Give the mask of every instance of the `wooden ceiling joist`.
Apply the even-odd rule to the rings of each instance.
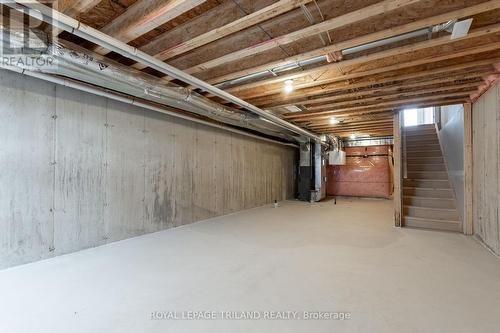
[[[500,8],[500,0],[489,1],[465,8],[408,23],[406,24],[366,35],[337,43],[308,52],[292,56],[282,60],[272,62],[262,65],[227,74],[211,79],[206,81],[213,84],[238,78],[278,67],[296,63],[308,59],[334,52],[373,42],[424,28],[452,20],[467,17]]]
[[[55,2],[57,7],[55,9],[71,17],[76,17],[78,14],[86,12],[93,8],[101,2],[101,0],[64,0]]]
[[[353,134],[358,138],[368,137],[367,138],[373,137],[377,137],[392,136],[393,132],[392,128],[387,130],[381,131],[365,131],[357,132],[351,133],[353,132],[324,132],[327,134],[332,134],[337,135],[342,138],[347,138]]]
[[[349,126],[353,127],[358,126],[374,125],[375,126],[380,125],[384,125],[389,123],[393,124],[391,119],[387,117],[386,119],[373,120],[369,120],[350,122],[342,122],[334,125],[327,122],[328,123],[320,123],[306,124],[307,127],[313,130],[322,130],[326,128],[349,127]]]
[[[500,61],[500,57],[491,58],[435,68],[434,69],[418,71],[413,73],[376,78],[370,77],[355,83],[344,83],[346,84],[332,83],[316,87],[310,87],[297,90],[287,95],[286,95],[281,92],[267,98],[267,102],[276,102],[287,103],[288,100],[311,97],[320,94],[332,93],[341,89],[358,88],[379,84],[413,79],[430,77],[434,75],[442,74],[451,75],[456,75],[455,71],[461,71],[470,70],[484,66],[491,66]],[[493,66],[490,71],[494,71]],[[250,98],[249,102],[253,102]]]
[[[102,32],[111,36],[123,42],[129,42],[143,35],[165,23],[177,17],[206,1],[204,0],[139,0],[131,6],[121,15],[101,29]],[[109,52],[106,48],[98,47],[94,51],[101,54],[105,54]]]
[[[335,118],[342,121],[347,122],[366,122],[382,120],[383,121],[391,117],[393,118],[393,114],[392,109],[386,109],[385,110],[372,112],[354,111],[349,112],[343,115],[336,115]],[[328,125],[330,124],[328,119],[299,119],[294,121],[298,124],[305,126],[324,125]]]
[[[321,131],[329,130],[336,131],[346,131],[367,130],[378,130],[382,129],[391,128],[393,127],[393,124],[388,122],[389,123],[381,124],[377,124],[361,126],[333,126],[326,128],[322,128]]]
[[[260,10],[242,17],[223,26],[215,28],[195,37],[157,53],[153,55],[159,59],[164,61],[190,51],[207,44],[265,21],[294,9],[314,0],[281,0]],[[150,55],[152,50],[156,50],[167,43],[167,39],[171,36],[168,31],[140,49]],[[132,66],[137,69],[142,69],[146,67],[145,65],[138,63]]]
[[[477,88],[478,84],[477,82],[472,82],[474,83],[455,85],[451,86],[437,87],[426,89],[416,89],[412,91],[401,92],[393,94],[379,95],[372,97],[351,100],[334,103],[322,104],[315,106],[310,106],[306,109],[311,112],[319,112],[330,109],[352,106],[356,104],[364,104],[372,102],[386,101],[395,100],[403,100],[409,97],[419,95],[435,95],[436,93],[448,91],[449,92],[456,92],[462,90],[467,89],[467,91],[476,91],[470,88]]]
[[[375,88],[351,93],[337,94],[333,96],[328,96],[316,99],[311,99],[305,102],[295,103],[300,104],[309,108],[318,105],[323,105],[326,103],[340,102],[346,100],[352,100],[352,101],[379,96],[384,96],[390,94],[395,94],[399,93],[412,92],[418,90],[431,92],[436,89],[454,86],[459,86],[463,84],[471,84],[471,86],[479,86],[483,81],[482,75],[474,74],[466,75],[454,76],[449,78],[437,79],[409,84],[388,85],[387,87],[377,87]],[[455,78],[464,78],[458,82]]]
[[[323,111],[309,112],[297,112],[289,114],[285,114],[283,118],[289,119],[293,119],[306,117],[307,119],[318,118],[327,118],[330,116],[334,116],[338,113],[341,113],[348,110],[358,110],[376,108],[391,106],[396,106],[403,105],[412,108],[415,103],[417,103],[429,100],[440,100],[452,97],[456,99],[460,97],[463,102],[467,102],[471,93],[476,89],[463,92],[450,93],[434,94],[430,96],[411,98],[403,100],[378,103],[371,104],[358,107],[351,107],[340,109]]]
[[[107,10],[99,0],[60,0],[61,12],[81,18],[83,24],[101,28],[102,32],[138,48],[142,51],[213,84],[227,82],[220,86],[227,92],[309,130],[319,133],[332,133],[343,137],[352,135],[389,136],[393,134],[393,117],[396,110],[463,103],[470,101],[470,97],[490,75],[500,74],[500,0],[484,0],[440,2],[436,0],[370,0],[369,5],[362,0],[354,0],[351,7],[338,10],[343,1],[335,0],[120,0],[120,11]],[[462,37],[453,39],[442,29],[424,36],[422,30],[465,18],[473,18],[473,28]],[[143,70],[147,67],[113,53],[108,57],[136,70]],[[373,45],[361,50],[360,46],[417,31],[419,36]],[[163,78],[164,83],[173,80],[148,67],[145,72]],[[293,91],[285,94],[283,89],[285,80],[293,80]],[[209,94],[204,95],[214,101],[234,107],[231,103]],[[75,43],[82,44],[69,34],[65,33],[59,37]],[[98,46],[92,49],[105,56],[109,51]],[[315,1],[306,13],[297,9]],[[286,71],[274,69],[295,64]],[[106,21],[104,13],[114,13]],[[259,73],[248,80],[242,77]],[[96,10],[79,15],[95,6]],[[186,85],[175,81],[180,87]]]
[[[189,68],[185,70],[187,73],[194,74],[234,61],[261,53],[280,46],[292,43],[301,39],[326,32],[332,30],[382,14],[419,2],[420,0],[386,0],[346,14],[319,23],[266,41],[243,49]]]
[[[410,104],[392,105],[383,107],[368,109],[364,109],[352,108],[348,110],[338,110],[340,113],[333,115],[337,118],[352,119],[352,120],[359,119],[378,119],[385,118],[389,115],[393,115],[394,111],[402,110],[408,108],[421,108],[451,105],[464,103],[464,98],[453,98],[449,99],[440,99]],[[319,122],[326,123],[331,116],[325,116],[318,118],[302,118],[290,120],[295,123],[304,126],[306,124],[321,123]]]
[[[500,41],[479,46],[470,47],[466,49],[457,52],[447,53],[437,56],[418,59],[389,66],[377,68],[365,71],[355,72],[344,75],[338,73],[337,70],[329,76],[325,73],[333,68],[329,65],[324,66],[308,71],[304,71],[300,74],[285,76],[283,78],[296,79],[299,77],[305,78],[304,82],[294,81],[294,88],[299,89],[312,87],[339,81],[352,79],[367,76],[390,72],[428,64],[435,63],[447,60],[496,50],[500,48]],[[272,79],[273,86],[262,85],[258,87],[254,87],[243,92],[239,89],[244,86],[227,90],[231,93],[246,99],[275,94],[283,90],[282,79]]]
[[[445,76],[446,77],[414,81],[405,81],[389,84],[383,86],[379,85],[374,85],[362,90],[348,89],[339,89],[334,95],[330,94],[324,94],[300,99],[291,100],[286,103],[275,102],[267,104],[265,99],[261,99],[252,101],[253,104],[265,108],[281,107],[289,105],[298,104],[306,106],[323,103],[327,103],[350,98],[354,99],[368,97],[378,94],[388,93],[392,91],[405,91],[418,88],[425,89],[427,87],[436,85],[443,86],[464,83],[470,83],[475,82],[479,84],[483,81],[483,77],[492,72],[492,68],[469,73],[462,73],[457,75]]]

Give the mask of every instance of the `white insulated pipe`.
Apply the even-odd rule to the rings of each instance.
[[[58,28],[80,37],[145,65],[165,74],[180,80],[188,84],[208,92],[223,99],[255,113],[268,120],[276,125],[291,131],[297,134],[305,136],[318,143],[322,143],[320,136],[313,133],[280,118],[241,99],[180,70],[157,59],[133,47],[82,23],[72,18],[42,4],[35,0],[15,0],[15,3],[6,3],[6,5],[17,10],[25,13],[37,19],[41,19],[46,22]],[[25,8],[31,9],[26,12]]]

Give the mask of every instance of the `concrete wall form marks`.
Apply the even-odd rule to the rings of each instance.
[[[0,74],[1,96],[0,119],[0,268],[34,261],[221,215],[293,197],[295,184],[294,173],[295,149],[182,120],[2,70]]]
[[[500,88],[500,84],[498,83],[473,103],[473,209],[474,233],[494,252],[500,256],[500,221],[499,217],[500,201]]]

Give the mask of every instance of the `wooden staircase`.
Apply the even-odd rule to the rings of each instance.
[[[407,178],[403,178],[403,225],[409,227],[433,229],[452,231],[461,231],[461,225],[452,190],[449,181],[445,163],[434,124],[406,127],[404,132],[406,147],[406,162]]]

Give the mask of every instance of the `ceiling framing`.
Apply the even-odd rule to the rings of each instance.
[[[406,108],[435,106],[467,102],[478,93],[486,78],[499,74],[500,52],[500,0],[471,0],[449,1],[425,0],[278,0],[63,0],[58,2],[60,11],[166,62],[211,84],[218,84],[251,75],[256,77],[221,86],[224,90],[256,106],[266,109],[312,132],[333,134],[345,137],[352,134],[378,136],[392,135],[392,112]],[[449,31],[437,31],[387,44],[380,45],[340,56],[340,51],[449,22],[447,21],[473,18],[472,30],[464,37],[452,40]],[[133,68],[162,78],[167,82],[174,80],[143,65],[73,36],[63,31],[61,37]],[[286,80],[293,80],[293,92],[285,93],[283,87]],[[235,107],[231,103],[207,94],[210,99]],[[282,72],[272,71],[281,66],[290,66],[289,70]],[[320,61],[300,63],[319,56]],[[290,106],[296,106],[297,112],[289,112]]]

